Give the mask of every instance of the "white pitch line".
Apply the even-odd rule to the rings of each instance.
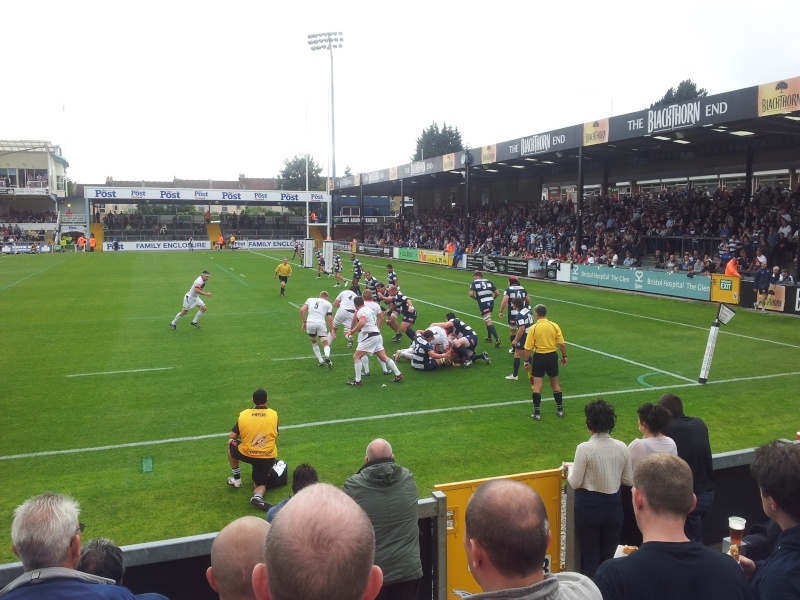
[[[550,301],[603,311],[662,323],[706,331],[706,328],[685,323],[672,321],[664,319],[593,306],[570,301],[551,298],[545,298]],[[755,341],[764,342],[777,345],[800,349],[800,345],[793,344],[762,338],[721,330],[720,333]],[[458,314],[456,310],[445,306],[415,298],[413,301],[443,309]],[[451,283],[461,283],[461,281],[424,274],[414,274],[419,276]],[[658,369],[654,370],[688,381],[693,380]],[[614,358],[642,366],[626,359],[612,355],[606,355]],[[508,324],[498,321],[492,323],[508,328]],[[273,258],[266,255],[255,252],[253,253],[266,258]],[[474,318],[482,317],[467,313],[462,313]],[[602,354],[602,352],[586,348],[584,349]],[[571,341],[571,345],[581,347]],[[297,304],[289,303],[298,308]]]
[[[591,352],[624,362],[679,379],[688,382],[695,383],[694,379],[663,370],[653,366],[638,362],[616,355],[608,353],[571,342],[569,342],[569,345]],[[292,357],[272,358],[271,361],[286,361],[303,360],[309,358],[308,356]],[[445,309],[450,310],[442,306],[430,303],[425,303]],[[348,354],[338,354],[334,356],[351,356]],[[499,323],[499,324],[507,327],[507,324]]]
[[[122,370],[102,372],[70,374],[64,376],[68,378],[77,377],[95,376],[116,374],[131,373],[149,372],[156,371],[161,371],[173,369],[175,367],[165,367],[161,368],[148,368],[144,369]]]
[[[606,308],[565,300],[542,296],[545,300],[564,304],[622,315],[672,325],[707,331],[707,327],[699,326],[681,322],[677,322],[664,319]],[[755,337],[737,333],[721,329],[720,334],[743,338],[753,341],[765,342],[771,344],[793,348],[800,349],[800,345],[777,341],[771,339]],[[424,277],[456,284],[464,283],[459,280],[444,278],[415,272],[414,276]],[[526,279],[532,283],[541,283],[536,279]],[[665,298],[669,299],[670,297],[654,295],[649,297]],[[493,275],[500,275],[495,273],[490,273]],[[426,303],[421,300],[414,300],[421,302]]]
[[[220,265],[216,264],[214,265],[216,266],[235,279],[241,283],[246,286],[248,286],[249,285],[234,274],[229,272],[226,268]]]
[[[708,331],[708,327],[693,325],[686,323],[671,321],[664,319],[606,308],[583,304],[571,301],[548,298],[552,301],[577,306],[583,308],[589,308],[601,311],[653,321],[671,325],[675,325],[704,331]],[[790,347],[791,348],[800,349],[800,345],[777,341],[771,339],[755,337],[728,331],[721,329],[720,333],[724,335],[728,335],[742,338],[753,341],[765,342],[777,345]]]
[[[29,278],[39,274],[56,266],[66,261],[66,259],[60,261],[46,267],[40,270],[30,274],[2,288],[0,288],[0,292],[4,291],[28,279]]]
[[[570,343],[569,345],[591,352],[614,359],[661,373],[689,382],[695,382],[695,380],[648,365],[598,350],[593,349],[588,347],[573,343]]]
[[[251,250],[250,253],[253,254],[279,262],[283,261],[282,260],[282,258],[277,258],[264,254],[260,252],[254,251]]]
[[[306,356],[291,357],[277,358],[273,358],[269,360],[276,361],[289,361],[304,360],[311,359],[314,355],[304,355]],[[330,357],[351,357],[354,356],[350,353],[340,354],[331,354]]]
[[[394,418],[400,418],[459,411],[470,411],[479,409],[503,407],[524,404],[528,404],[532,401],[528,398],[523,400],[421,410],[360,417],[355,417],[281,426],[281,430],[300,429]],[[227,437],[230,432],[203,435],[102,446],[50,451],[4,456],[0,456],[0,461],[49,456],[64,455],[158,445],[171,443],[190,442],[206,439]],[[710,381],[706,384],[690,383],[621,390],[615,390],[565,396],[565,399],[595,398],[603,396],[621,395],[635,393],[649,393],[657,391],[713,385],[720,385],[790,376],[799,376],[800,372],[790,372],[777,374],[735,378],[717,381]],[[553,401],[547,398],[546,402]]]

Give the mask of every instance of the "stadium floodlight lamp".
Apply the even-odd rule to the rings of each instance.
[[[312,51],[322,50],[326,50],[330,52],[331,65],[330,69],[331,77],[330,93],[331,101],[331,156],[332,160],[331,169],[331,176],[335,181],[336,175],[335,142],[334,91],[333,50],[343,48],[344,37],[342,32],[330,31],[321,33],[311,34],[308,35],[308,43]]]

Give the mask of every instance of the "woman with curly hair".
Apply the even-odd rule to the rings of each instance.
[[[619,542],[623,524],[623,512],[620,490],[621,485],[632,485],[632,472],[630,456],[627,446],[621,441],[611,438],[610,433],[614,429],[616,418],[613,406],[599,399],[585,405],[586,424],[591,436],[589,440],[578,445],[573,463],[563,463],[568,472],[568,482],[575,490],[574,513],[575,533],[580,546],[581,562],[580,573],[592,578],[602,561],[612,558]]]

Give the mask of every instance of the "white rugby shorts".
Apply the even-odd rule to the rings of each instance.
[[[306,331],[309,336],[328,337],[327,325],[323,322],[315,322],[307,321],[306,326]]]
[[[384,349],[382,336],[379,334],[374,336],[368,337],[363,333],[358,342],[357,350],[373,354]]]
[[[205,307],[205,304],[202,299],[198,296],[194,298],[187,294],[186,293],[183,304],[183,309],[187,311],[195,307]]]
[[[344,309],[339,308],[335,314],[333,324],[334,328],[339,328],[337,327],[344,326],[344,331],[349,332],[351,329],[352,321],[355,314],[354,312],[350,312]]]

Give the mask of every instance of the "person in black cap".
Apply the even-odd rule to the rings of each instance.
[[[267,392],[261,387],[253,392],[253,407],[242,411],[229,435],[228,446],[228,456],[233,475],[227,479],[227,484],[239,489],[242,484],[239,463],[243,461],[252,465],[252,476],[254,491],[250,503],[262,510],[268,511],[272,506],[263,499],[270,472],[277,458],[277,449],[276,440],[279,434],[279,423],[277,411],[266,407],[268,399]]]

